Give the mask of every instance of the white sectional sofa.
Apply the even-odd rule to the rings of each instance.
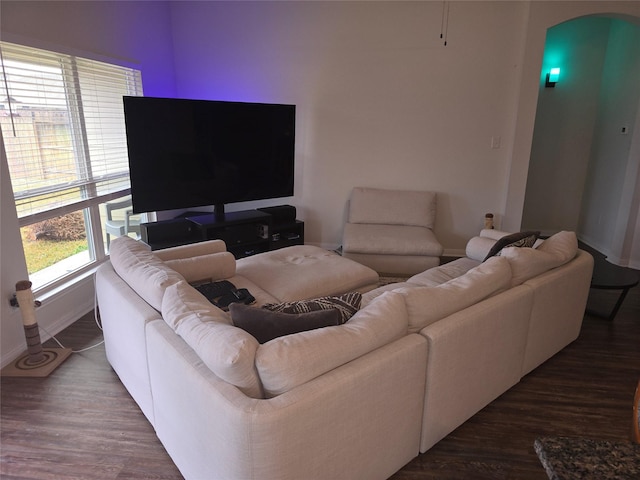
[[[373,270],[313,246],[296,246],[235,261],[219,240],[153,252],[143,244],[123,236],[111,243],[111,261],[97,271],[96,286],[108,360],[157,432],[158,437],[186,479],[384,479],[429,448],[577,337],[581,326],[593,265],[591,256],[577,248],[575,233],[562,231],[534,248],[505,247],[498,255],[483,261],[490,248],[504,232],[484,231],[467,245],[467,257],[420,273],[404,282],[376,288],[378,277]],[[261,344],[246,331],[233,325],[232,315],[215,307],[188,283],[206,279],[229,279],[239,288],[247,288],[255,296],[257,306],[355,291],[362,292],[362,307],[345,323],[283,336]]]

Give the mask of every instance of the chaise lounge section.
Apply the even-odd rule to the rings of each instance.
[[[377,274],[370,268],[313,246],[292,247],[235,261],[219,240],[152,252],[144,244],[125,237],[112,241],[111,262],[100,267],[96,279],[98,302],[104,329],[108,360],[155,429],[170,456],[186,478],[288,479],[311,478],[388,478],[420,452],[424,452],[534,368],[578,337],[592,270],[592,257],[578,249],[574,233],[562,231],[534,248],[505,247],[498,256],[484,257],[496,240],[484,232],[467,244],[468,257],[422,272],[401,283],[377,288]],[[224,279],[250,291],[257,301],[251,312],[259,316],[266,310],[259,306],[355,292],[362,297],[361,306],[346,323],[280,336],[264,343],[234,324],[234,310],[225,313],[206,300],[191,284],[204,279]]]

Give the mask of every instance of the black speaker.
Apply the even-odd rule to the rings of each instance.
[[[215,238],[223,239],[228,246],[253,242],[259,237],[259,233],[255,224],[251,223],[249,224],[231,225],[215,230]]]
[[[271,215],[274,224],[294,223],[296,219],[296,207],[289,205],[281,205],[277,206],[260,208],[258,210]]]

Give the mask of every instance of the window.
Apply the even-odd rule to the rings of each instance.
[[[104,203],[129,194],[129,172],[122,96],[127,95],[142,95],[141,71],[129,68],[0,41],[0,122],[30,277],[35,289],[55,284],[105,258],[105,241],[102,227],[105,217]]]

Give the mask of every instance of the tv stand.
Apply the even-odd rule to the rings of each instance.
[[[214,205],[214,210],[213,214],[217,222],[218,221],[224,221],[225,219],[225,205],[223,204],[218,204]]]
[[[209,213],[198,213],[185,217],[181,217],[169,220],[141,224],[141,238],[154,250],[215,239],[221,239],[225,241],[227,248],[236,258],[240,258],[292,245],[304,244],[304,222],[297,220],[283,223],[275,220],[273,215],[259,210],[247,210],[234,212],[226,212],[221,219],[217,212]]]

